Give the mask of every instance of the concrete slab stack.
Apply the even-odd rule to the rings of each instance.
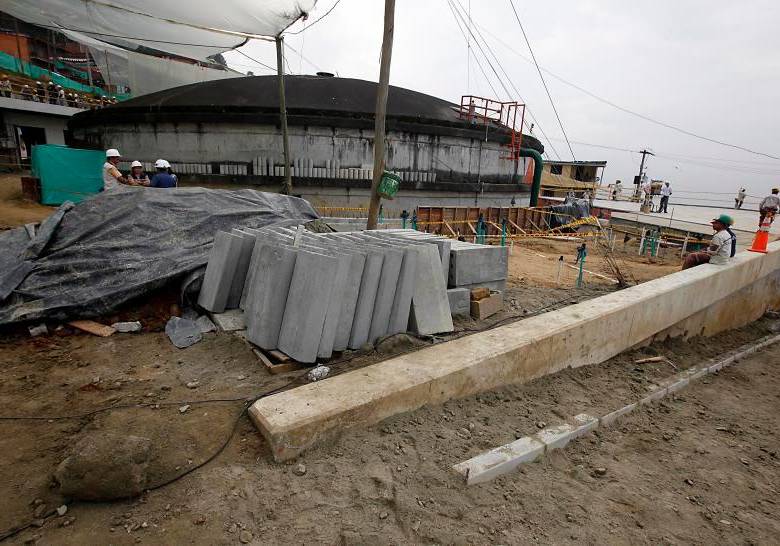
[[[242,237],[224,232],[217,232],[210,254],[198,300],[198,304],[206,310],[219,313],[225,310],[233,281],[235,270],[241,253]]]
[[[261,230],[241,229],[229,234],[218,234],[220,252],[215,251],[210,286],[226,285],[225,303],[244,308],[248,340],[266,350],[280,350],[299,362],[310,362],[331,357],[333,352],[359,348],[380,338],[409,330],[423,335],[453,331],[453,326],[442,261],[442,251],[449,259],[450,241],[436,236],[404,236],[384,230],[344,233],[312,233],[291,228],[268,228]],[[233,253],[230,269],[221,268],[223,247]],[[210,288],[202,297],[205,302],[211,295]]]

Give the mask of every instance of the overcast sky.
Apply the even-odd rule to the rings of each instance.
[[[714,2],[701,0],[630,2],[615,0],[562,0],[555,2],[514,0],[540,66],[604,99],[649,117],[698,134],[780,157],[780,3],[775,1]],[[446,0],[398,0],[390,83],[457,102],[463,94],[494,96],[489,80],[501,99],[523,100],[539,123],[533,133],[542,140],[551,159],[557,157],[538,129],[542,129],[564,161],[572,158],[533,63],[508,0],[471,1],[472,32],[481,31],[520,94],[502,77],[512,96],[506,93],[472,41],[472,47],[488,75],[487,81],[472,57],[469,63],[466,43]],[[546,74],[546,79],[577,160],[608,160],[604,181],[611,183],[618,179],[629,185],[639,168],[639,154],[588,146],[584,143],[636,150],[648,147],[659,155],[649,159],[649,176],[671,181],[677,198],[730,199],[740,184],[752,195],[765,195],[773,185],[780,185],[780,162],[692,138],[615,109]],[[380,0],[342,0],[330,15],[301,34],[285,38],[303,57],[287,49],[287,59],[293,73],[336,72],[339,76],[378,80],[384,2]],[[274,44],[252,42],[242,49],[252,57],[275,67]],[[271,73],[236,53],[228,53],[228,62],[238,70],[264,74]],[[308,22],[296,24],[288,30],[296,32],[319,17],[333,5],[335,0],[320,0]],[[458,0],[468,10],[468,0]]]

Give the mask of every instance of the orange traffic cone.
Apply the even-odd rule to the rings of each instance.
[[[767,215],[757,231],[751,248],[747,250],[755,252],[767,254],[767,247],[769,239],[769,234],[771,223],[771,216]]]

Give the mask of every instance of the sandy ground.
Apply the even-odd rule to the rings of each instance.
[[[273,464],[266,444],[245,416],[224,452],[215,460],[178,481],[133,500],[105,503],[67,502],[52,484],[52,473],[74,442],[86,434],[121,431],[153,439],[150,488],[209,457],[229,436],[243,402],[198,403],[194,400],[250,397],[296,380],[297,373],[271,377],[256,361],[243,340],[228,334],[208,334],[203,342],[183,351],[173,348],[161,332],[99,338],[78,334],[31,339],[9,333],[0,339],[0,412],[4,415],[64,416],[116,404],[162,404],[155,407],[120,409],[77,420],[0,421],[0,494],[4,500],[0,525],[4,529],[33,520],[35,498],[52,507],[68,503],[68,514],[37,523],[10,540],[14,543],[67,544],[238,544],[241,537],[253,544],[427,544],[696,543],[765,544],[774,542],[780,531],[778,502],[780,437],[776,420],[780,405],[780,359],[773,347],[679,393],[676,397],[626,419],[616,428],[581,439],[560,453],[488,484],[467,488],[451,470],[451,465],[581,411],[603,412],[634,401],[656,381],[675,372],[668,363],[634,364],[639,357],[663,354],[681,369],[768,334],[776,324],[766,318],[746,328],[717,336],[716,340],[669,341],[624,354],[600,365],[565,371],[536,381],[401,415],[369,428],[350,432],[337,442],[314,449],[290,465]],[[608,469],[603,478],[592,475],[597,466]],[[184,415],[177,409],[186,402],[192,406]],[[294,473],[299,463],[305,465],[305,475]],[[200,385],[193,390],[185,385],[196,379]]]
[[[21,183],[19,175],[13,174],[0,174],[0,229],[6,229],[32,222],[39,222],[52,213],[55,208],[41,205],[22,199]]]

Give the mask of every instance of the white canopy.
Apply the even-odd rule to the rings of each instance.
[[[98,40],[130,49],[145,47],[189,58],[203,60],[212,55],[241,46],[248,38],[267,39],[276,36],[289,26],[312,10],[317,0],[223,0],[219,3],[212,0],[2,0],[2,10],[24,21],[45,27],[81,33]]]

